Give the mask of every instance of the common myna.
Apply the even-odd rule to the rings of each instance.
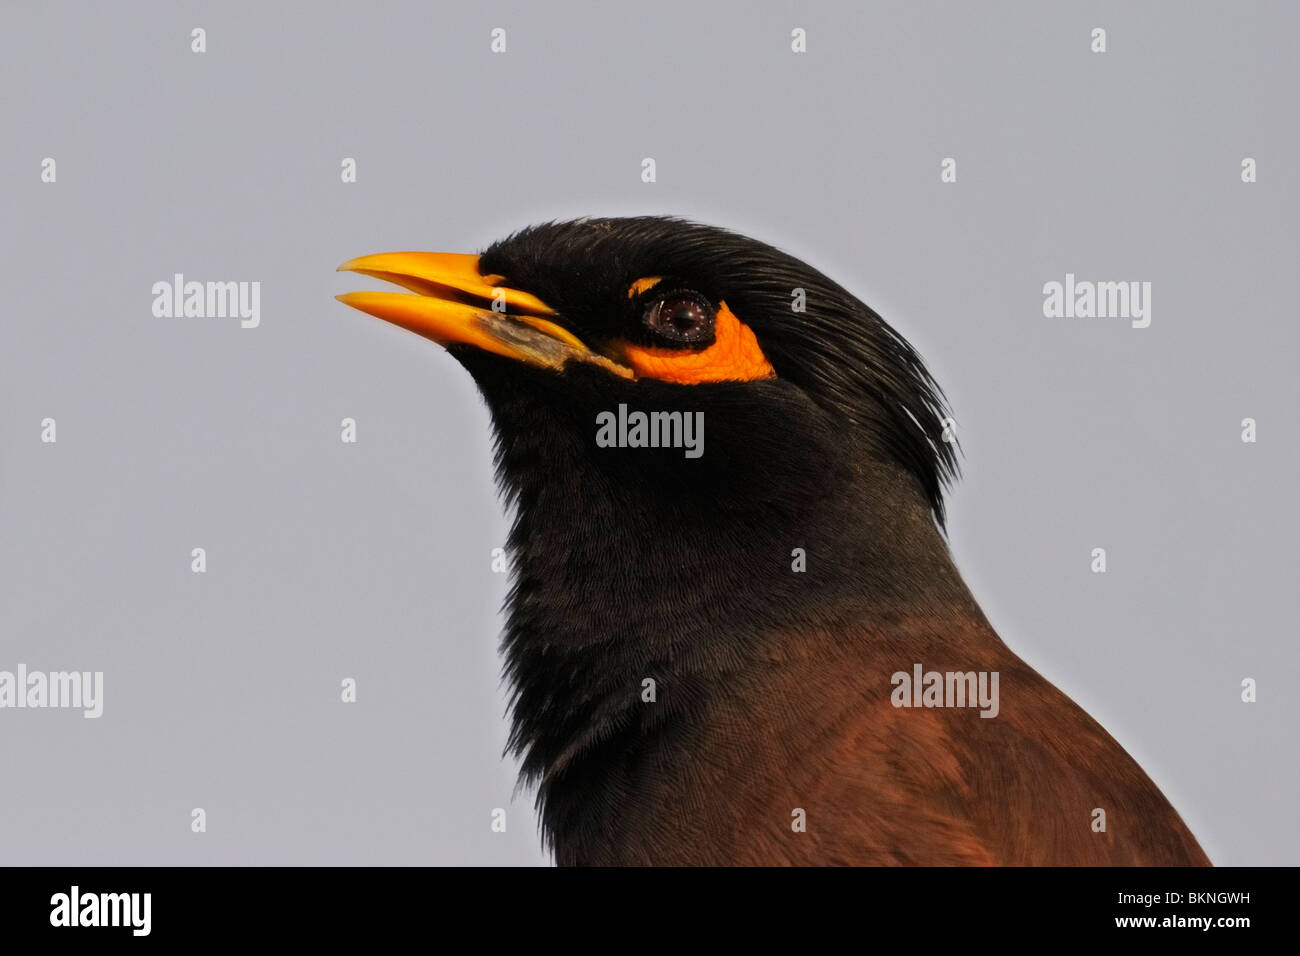
[[[503,647],[511,690],[512,746],[537,797],[544,838],[560,864],[1209,864],[1193,835],[1143,770],[1099,724],[1004,645],[965,586],[946,545],[943,494],[957,467],[943,396],[913,348],[869,307],[815,269],[774,248],[725,230],[669,218],[637,217],[551,223],[524,229],[476,256],[411,252],[364,256],[339,267],[404,286],[408,292],[348,292],[341,301],[442,344],[472,375],[492,412],[499,482],[515,517],[508,543],[513,572]]]

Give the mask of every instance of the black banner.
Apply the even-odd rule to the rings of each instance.
[[[842,931],[859,940],[966,937],[972,942],[1041,938],[1046,928],[1063,938],[1103,936],[1149,942],[1212,939],[1230,944],[1262,928],[1281,929],[1280,909],[1291,898],[1294,872],[1283,869],[1089,869],[619,870],[388,868],[13,868],[1,871],[0,920],[6,941],[32,938],[92,945],[104,941],[233,942],[276,939],[325,942],[399,940],[424,931],[506,934],[570,934],[613,925],[661,939],[669,924],[716,928],[738,936],[765,933],[780,925],[817,935]]]

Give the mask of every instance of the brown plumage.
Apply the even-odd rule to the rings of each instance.
[[[639,788],[609,813],[608,826],[629,839],[614,840],[592,861],[606,864],[1093,865],[1209,865],[1208,857],[1146,774],[1099,724],[1007,649],[989,629],[959,622],[905,621],[884,631],[782,634],[759,653],[757,664],[702,716],[682,758],[656,767],[628,766],[628,777],[651,776],[656,785]],[[899,709],[890,704],[890,677],[900,659],[915,657],[936,669],[1000,671],[1001,709],[996,719],[982,719],[972,708]],[[1091,825],[1095,808],[1105,809],[1107,829],[1096,833]],[[805,810],[806,832],[792,830],[792,811]]]

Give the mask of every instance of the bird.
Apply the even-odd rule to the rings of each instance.
[[[1100,724],[1010,649],[990,624],[956,566],[948,544],[944,499],[960,468],[946,398],[917,351],[872,309],[828,276],[775,246],[679,216],[634,216],[550,221],[526,227],[476,253],[400,252],[361,256],[337,267],[400,287],[340,294],[339,301],[439,344],[470,374],[491,415],[497,483],[511,518],[507,547],[512,573],[500,641],[509,693],[509,754],[518,761],[521,785],[534,789],[541,843],[560,866],[980,866],[1211,865],[1194,836],[1149,776]]]

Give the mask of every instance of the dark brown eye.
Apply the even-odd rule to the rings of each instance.
[[[701,296],[690,292],[677,292],[653,301],[646,308],[644,318],[645,325],[658,335],[671,341],[690,344],[710,341],[714,334],[715,313],[711,304]]]

